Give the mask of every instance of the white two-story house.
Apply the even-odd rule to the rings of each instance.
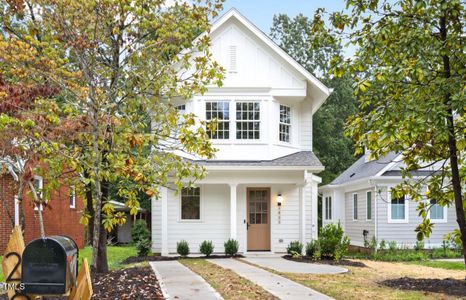
[[[192,253],[197,253],[203,240],[212,240],[216,252],[224,252],[224,241],[233,238],[239,242],[240,252],[257,251],[285,252],[290,241],[298,240],[304,243],[317,237],[317,189],[320,179],[316,174],[325,169],[312,151],[312,125],[313,115],[329,96],[330,90],[289,56],[261,31],[233,8],[214,22],[210,34],[213,56],[226,70],[226,77],[221,88],[211,87],[206,94],[178,103],[180,109],[193,113],[205,120],[218,119],[218,125],[215,131],[209,133],[215,148],[219,150],[214,160],[199,160],[195,162],[204,165],[208,173],[205,179],[197,182],[195,188],[183,190],[179,193],[166,188],[161,189],[161,199],[152,201],[152,232],[153,252],[165,255],[176,252],[176,243],[181,240],[188,241]]]

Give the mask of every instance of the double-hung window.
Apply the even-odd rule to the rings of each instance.
[[[331,220],[332,218],[332,197],[325,197],[325,219],[327,220]]]
[[[390,206],[391,220],[398,221],[406,220],[406,204],[407,206],[406,200],[404,194],[403,196],[395,198],[395,197],[391,199]]]
[[[445,207],[439,205],[437,201],[438,200],[432,199],[430,201],[431,206],[430,207],[429,213],[430,215],[429,216],[432,221],[441,222],[443,221],[446,222],[446,211]]]
[[[183,188],[181,192],[181,220],[201,220],[200,195],[200,187],[195,187],[193,188]]]
[[[291,118],[291,112],[290,107],[284,105],[280,105],[280,110],[279,131],[279,139],[280,141],[289,143],[290,141]]]
[[[371,220],[372,218],[372,192],[370,191],[369,190],[366,194],[366,220]]]
[[[353,220],[358,220],[358,194],[356,193],[354,194],[353,195]]]
[[[236,139],[260,139],[260,102],[236,102]]]
[[[217,101],[215,102],[206,102],[206,118],[207,122],[216,120],[217,124],[215,130],[209,130],[207,131],[209,138],[214,139],[229,139],[230,122],[229,103],[228,101]]]

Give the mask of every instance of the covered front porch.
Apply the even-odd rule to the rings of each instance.
[[[220,253],[224,251],[224,242],[230,238],[238,240],[240,246],[239,252],[244,253],[256,251],[281,253],[286,252],[286,248],[290,241],[298,240],[305,243],[317,237],[317,188],[320,178],[307,171],[299,170],[259,170],[210,170],[208,176],[198,184],[199,188],[199,217],[194,219],[184,219],[182,211],[182,195],[166,188],[161,190],[161,199],[153,201],[153,251],[166,255],[176,252],[176,243],[185,239],[189,244],[192,253],[198,253],[200,244],[205,240],[213,241],[215,252]]]

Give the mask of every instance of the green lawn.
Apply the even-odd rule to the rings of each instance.
[[[108,261],[109,267],[112,270],[121,268],[124,266],[120,263],[126,258],[132,256],[136,256],[137,252],[134,246],[109,246],[107,250]],[[92,262],[92,247],[89,246],[79,251],[79,264],[81,264],[83,258],[86,257],[90,265]],[[4,276],[2,272],[2,268],[0,267],[0,282],[4,282]],[[2,261],[2,256],[0,256],[0,265]]]
[[[425,266],[429,267],[446,269],[453,270],[466,270],[466,268],[464,262],[460,262],[442,261],[413,261],[411,262],[407,262],[408,264],[412,264]]]

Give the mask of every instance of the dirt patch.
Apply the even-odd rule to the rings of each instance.
[[[290,255],[284,255],[283,258],[289,260],[297,262],[307,263],[322,264],[333,265],[342,266],[363,267],[367,267],[367,265],[359,261],[348,260],[344,259],[339,261],[329,260],[316,260],[311,257],[305,256],[303,256],[299,258],[294,258]]]
[[[170,261],[182,259],[200,259],[198,258],[210,259],[231,258],[231,256],[221,255],[212,255],[208,257],[185,257],[183,258],[179,256],[162,256],[158,254],[153,255],[141,257],[135,256],[129,257],[125,259],[122,263],[125,264],[137,263],[149,261]],[[238,258],[242,258],[245,256],[240,255],[236,255],[233,257]]]
[[[164,299],[158,282],[154,273],[150,267],[134,267],[130,268],[112,271],[106,274],[97,274],[93,280],[93,286],[94,292],[93,299],[160,299]]]
[[[391,279],[380,282],[380,284],[397,289],[408,290],[425,291],[430,292],[443,293],[448,295],[462,297],[466,297],[466,280],[460,280],[451,278],[441,279],[433,279],[417,278],[403,277],[401,278]]]

